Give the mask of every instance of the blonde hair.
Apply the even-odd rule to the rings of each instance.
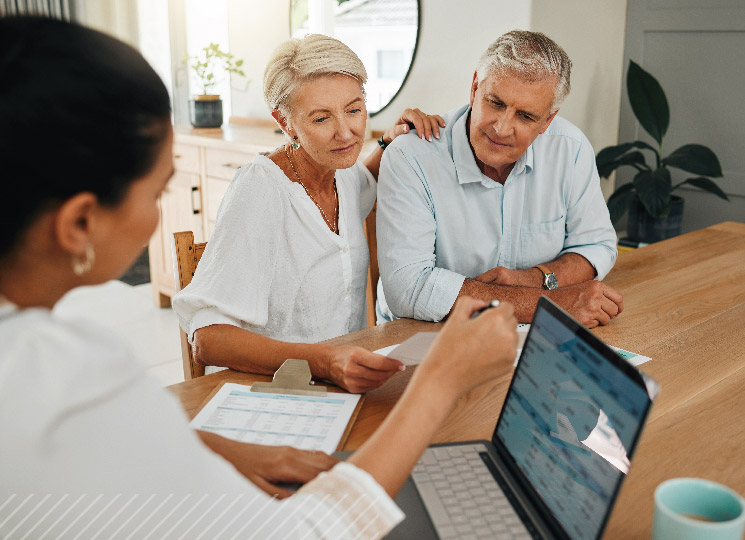
[[[362,86],[367,81],[367,73],[360,59],[347,45],[336,39],[320,34],[310,34],[301,39],[293,38],[281,44],[274,52],[264,72],[263,90],[266,103],[271,111],[277,109],[287,118],[289,113],[289,99],[294,90],[307,81],[322,75],[344,74],[356,78]]]
[[[514,30],[499,37],[484,53],[479,61],[477,69],[478,81],[482,82],[489,74],[499,74],[512,73],[529,82],[534,82],[550,78],[556,78],[557,82],[551,112],[556,112],[570,90],[570,76],[572,63],[565,51],[552,40],[542,33],[518,30]]]

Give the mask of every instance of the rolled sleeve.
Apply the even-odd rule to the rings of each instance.
[[[393,315],[424,320],[439,321],[448,314],[462,286],[465,276],[452,271],[436,267],[435,242],[437,225],[434,214],[434,209],[426,179],[419,175],[416,168],[394,143],[383,155],[379,180],[377,221],[378,257],[385,299]]]
[[[267,323],[269,308],[269,296],[275,271],[276,260],[274,256],[278,235],[276,229],[266,226],[273,221],[281,221],[282,208],[279,202],[279,193],[269,182],[264,181],[260,169],[245,167],[231,183],[219,209],[215,231],[210,239],[191,283],[173,297],[172,306],[178,317],[181,328],[193,339],[193,333],[200,328],[216,324],[228,324],[246,329],[261,327]],[[265,231],[265,234],[254,234],[253,231]]]
[[[583,136],[575,163],[575,172],[570,193],[566,225],[566,237],[561,254],[576,253],[586,258],[595,269],[597,274],[596,279],[602,280],[612,268],[617,257],[617,238],[600,186],[600,181],[592,148],[588,140]]]
[[[338,464],[328,473],[323,473],[301,488],[293,498],[303,505],[303,499],[309,496],[315,505],[317,500],[327,501],[324,509],[333,516],[318,512],[307,512],[305,519],[311,523],[312,528],[318,531],[323,538],[381,538],[404,519],[405,515],[369,473],[351,464],[342,462]]]
[[[190,343],[193,343],[193,337],[195,332],[200,329],[208,326],[220,324],[225,324],[238,327],[242,327],[241,321],[226,314],[216,307],[204,307],[194,312],[192,316],[184,321],[184,330],[187,334]]]

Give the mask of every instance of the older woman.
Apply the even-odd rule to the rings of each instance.
[[[264,95],[273,117],[292,141],[267,155],[260,155],[237,173],[223,200],[214,231],[191,284],[172,299],[182,327],[193,341],[197,362],[258,373],[272,373],[287,357],[308,359],[313,375],[332,381],[353,392],[364,392],[380,385],[401,368],[401,363],[356,347],[322,345],[317,342],[366,328],[365,294],[368,263],[368,250],[362,225],[376,198],[376,180],[383,149],[377,147],[362,164],[357,163],[364,141],[367,114],[364,97],[365,69],[358,57],[345,44],[321,34],[285,42],[275,52],[264,74]],[[407,109],[382,138],[382,146],[413,126],[422,138],[438,137],[442,118]]]
[[[7,212],[0,213],[0,423],[4,429],[0,449],[0,501],[16,508],[0,526],[0,535],[47,530],[66,537],[102,536],[314,538],[380,538],[403,517],[391,499],[444,418],[463,393],[508,371],[515,353],[516,323],[510,306],[504,305],[471,320],[470,315],[484,304],[469,298],[458,305],[387,421],[346,464],[325,455],[286,448],[257,447],[202,432],[200,440],[189,428],[176,400],[146,377],[121,340],[89,322],[60,321],[51,309],[72,288],[104,282],[122,273],[139,254],[158,223],[158,199],[174,170],[168,93],[159,78],[136,51],[111,37],[67,23],[33,18],[0,19],[0,159]],[[288,494],[271,483],[283,480],[308,482],[294,496],[279,502],[258,489],[280,496]],[[8,521],[25,504],[17,520]]]

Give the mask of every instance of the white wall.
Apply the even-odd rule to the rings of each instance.
[[[262,87],[263,74],[266,63],[272,52],[278,45],[290,37],[289,26],[289,0],[228,0],[228,27],[230,39],[230,50],[236,57],[244,59],[243,70],[250,82],[246,90],[232,88],[232,116],[257,117],[271,119],[263,98]]]
[[[627,0],[574,0],[558,3],[551,0],[533,0],[531,30],[543,32],[562,46],[573,61],[572,76],[572,90],[561,108],[560,114],[582,129],[592,144],[596,153],[604,147],[618,143],[620,109],[623,80],[623,64]],[[602,181],[602,187],[606,198],[612,193],[613,184],[612,179]]]
[[[138,25],[137,2],[133,0],[78,0],[76,6],[76,12],[82,24],[112,35],[135,47],[138,47]]]
[[[137,0],[137,15],[139,35],[139,50],[163,81],[170,93],[173,85],[171,51],[168,28],[169,21],[167,0]]]

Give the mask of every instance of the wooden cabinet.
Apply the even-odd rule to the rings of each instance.
[[[214,228],[218,208],[231,180],[240,167],[252,161],[258,152],[270,151],[285,142],[283,135],[275,133],[274,123],[259,121],[245,126],[228,125],[221,129],[194,129],[184,126],[175,126],[174,159],[175,173],[166,192],[162,196],[160,202],[161,218],[157,229],[149,244],[151,281],[155,304],[162,307],[170,306],[170,300],[176,291],[172,249],[172,233],[180,231],[193,230],[195,242],[203,242],[208,240]]]
[[[200,179],[198,175],[177,170],[170,183],[167,191],[162,194],[160,201],[161,219],[155,234],[152,238],[149,245],[149,253],[151,280],[156,305],[164,307],[170,305],[170,297],[176,292],[172,259],[171,239],[174,232],[189,230],[193,231],[197,242],[204,241],[204,227],[201,213],[200,188]]]

